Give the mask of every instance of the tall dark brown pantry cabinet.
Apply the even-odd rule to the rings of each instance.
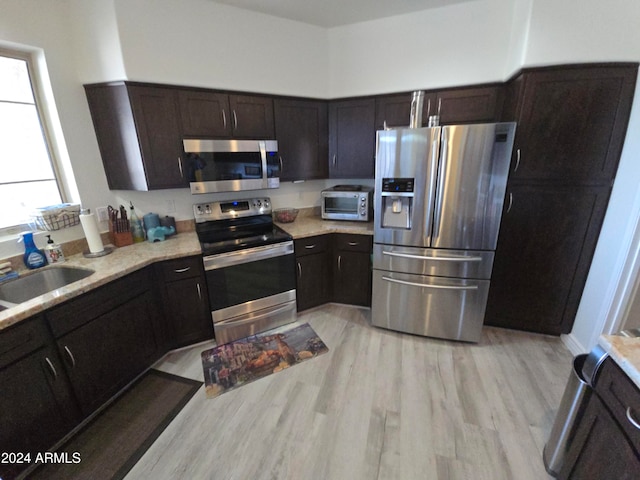
[[[503,120],[514,120],[518,123],[507,193],[496,253],[485,319],[486,324],[552,334],[567,333],[571,331],[604,217],[624,141],[637,75],[637,64],[599,64],[589,65],[554,67],[525,70],[507,86],[511,94],[506,100]]]

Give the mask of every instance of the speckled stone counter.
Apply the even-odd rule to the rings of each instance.
[[[356,234],[373,235],[373,222],[359,222],[322,220],[321,217],[313,215],[308,216],[300,215],[293,223],[275,223],[281,228],[294,237],[294,239],[303,238],[318,235],[334,233],[349,233]]]
[[[83,279],[7,309],[0,312],[0,330],[65,301],[75,297],[156,262],[201,254],[201,247],[195,232],[188,232],[169,237],[165,241],[152,243],[145,242],[115,249],[111,254],[96,258],[86,258],[80,253],[67,258],[65,263],[59,265],[90,269],[96,272]],[[44,268],[57,268],[55,266]]]
[[[608,352],[610,356],[620,367],[635,384],[640,389],[640,338],[632,338],[616,335],[601,335],[599,339],[599,344]]]

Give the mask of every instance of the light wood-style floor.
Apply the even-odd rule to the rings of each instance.
[[[368,310],[333,304],[301,314],[298,321],[310,323],[330,349],[329,353],[208,400],[203,387],[177,416],[125,479],[292,479],[333,480],[418,479],[521,480],[548,479],[542,460],[542,452],[571,369],[571,355],[559,338],[486,327],[480,344],[465,344],[407,335],[370,327]],[[171,353],[155,368],[195,379],[204,379],[199,355],[214,343]]]

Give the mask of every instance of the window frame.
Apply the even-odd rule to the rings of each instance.
[[[11,48],[0,44],[0,56],[24,61],[26,65],[35,107],[38,117],[43,138],[48,155],[57,189],[62,203],[70,202],[70,197],[65,186],[64,173],[58,153],[59,147],[56,137],[52,133],[51,119],[50,117],[51,113],[42,106],[45,105],[42,75],[40,68],[38,56],[43,53],[36,51],[22,50],[15,48]],[[0,227],[0,236],[7,235],[11,235],[30,227],[27,223],[22,224]]]

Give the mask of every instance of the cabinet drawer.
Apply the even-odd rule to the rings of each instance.
[[[49,311],[46,315],[53,333],[56,338],[110,311],[151,288],[151,281],[150,268],[146,268],[114,281],[106,285],[67,302]]]
[[[349,234],[335,234],[334,243],[336,250],[351,251],[355,251],[367,253],[371,253],[372,251],[373,241],[372,236],[367,235]]]
[[[203,268],[202,257],[198,256],[194,256],[192,257],[182,258],[163,262],[158,265],[159,273],[161,277],[165,282],[169,282],[186,278],[201,276]]]
[[[306,255],[318,253],[326,251],[328,248],[328,242],[329,238],[328,235],[319,235],[295,240],[294,243],[295,255],[298,257]]]
[[[41,315],[34,318],[26,320],[17,325],[8,328],[0,332],[0,368],[7,366],[21,358],[42,347],[47,342],[48,334]]]
[[[600,396],[626,434],[636,450],[640,450],[640,428],[632,423],[640,424],[640,391],[616,363],[613,359],[609,358],[603,364],[602,369],[595,386],[596,393]]]

